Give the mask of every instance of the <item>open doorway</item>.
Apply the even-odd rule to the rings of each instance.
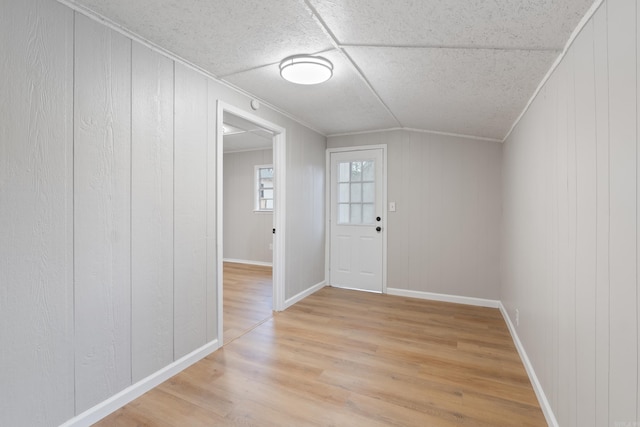
[[[280,311],[284,304],[284,222],[285,130],[252,114],[218,101],[217,158],[218,171],[217,202],[217,231],[216,235],[218,255],[218,336],[221,344],[227,344],[272,317],[272,310]]]

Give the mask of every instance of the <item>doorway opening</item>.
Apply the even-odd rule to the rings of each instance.
[[[216,226],[218,313],[218,339],[221,346],[228,343],[271,318],[272,311],[280,311],[284,305],[284,214],[286,158],[284,129],[248,112],[218,101],[216,149],[217,157],[217,222]]]

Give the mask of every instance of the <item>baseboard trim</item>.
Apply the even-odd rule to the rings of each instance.
[[[310,295],[325,287],[326,285],[326,281],[323,281],[309,288],[286,300],[285,299],[284,309],[286,309],[305,298]]]
[[[217,350],[220,346],[217,339],[210,342],[136,383],[130,386],[106,400],[78,415],[61,425],[60,427],[88,427],[102,419],[173,376],[195,363]]]
[[[554,414],[550,404],[539,381],[529,358],[520,340],[516,330],[502,302],[499,302],[499,309],[506,323],[515,345],[526,370],[544,415],[549,426],[554,427],[559,427],[559,424]]]
[[[430,300],[462,304],[485,307],[495,308],[499,308],[501,302],[497,300],[486,299],[445,294],[434,293],[421,291],[417,291],[395,288],[387,288],[387,294],[391,295],[407,297]]]
[[[224,262],[236,263],[243,264],[251,265],[262,266],[272,267],[274,265],[270,262],[265,262],[257,261],[245,260],[228,258],[224,258],[223,261]]]

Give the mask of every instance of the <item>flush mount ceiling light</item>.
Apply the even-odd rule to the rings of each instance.
[[[286,80],[293,83],[305,85],[310,85],[322,83],[330,79],[333,73],[333,64],[328,60],[322,57],[307,55],[296,55],[285,58],[280,64],[280,75]]]

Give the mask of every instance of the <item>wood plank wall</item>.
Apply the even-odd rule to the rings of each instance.
[[[249,110],[250,98],[54,0],[0,1],[0,225],[0,366],[5,367],[0,374],[0,425],[44,426],[61,424],[217,338],[216,237],[216,110],[218,100]],[[287,243],[287,254],[295,254],[301,261],[288,264],[286,294],[292,296],[322,281],[324,274],[324,162],[325,138],[264,105],[256,114],[287,129],[288,175],[291,179],[288,231],[296,238]],[[316,217],[306,214],[321,211]]]
[[[635,0],[609,0],[604,2],[576,39],[561,62],[504,145],[502,283],[502,299],[513,321],[516,308],[520,313],[518,332],[560,425],[565,426],[599,426],[636,425],[639,421],[640,403],[638,347],[640,341],[638,275],[639,260],[638,241],[639,197],[638,103],[639,49],[637,25],[640,11]]]

